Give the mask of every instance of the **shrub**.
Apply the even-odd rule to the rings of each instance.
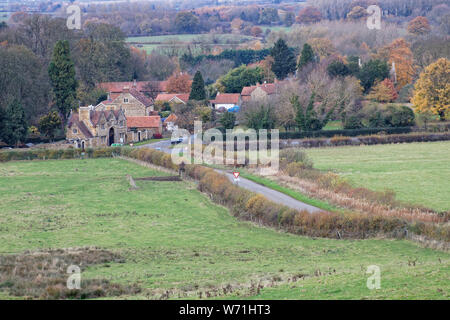
[[[306,153],[299,149],[291,148],[287,148],[289,149],[284,149],[280,151],[279,155],[280,159],[280,162],[288,164],[288,163],[292,163],[294,162],[299,163],[302,167],[307,168],[311,168],[313,164],[312,163],[312,162],[308,157]]]
[[[343,125],[344,129],[359,129],[363,128],[363,125],[361,121],[361,117],[358,115],[351,115],[344,120]]]

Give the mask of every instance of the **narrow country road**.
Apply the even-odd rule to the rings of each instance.
[[[237,182],[236,182],[232,173],[224,170],[216,169],[214,170],[225,175],[232,182],[237,184],[238,186],[253,192],[260,194],[264,196],[270,200],[276,203],[287,206],[294,209],[301,210],[306,210],[312,213],[314,212],[323,211],[323,210],[300,201],[295,199],[280,192],[259,184],[247,179],[240,177]],[[139,146],[136,148],[142,148],[144,147],[156,149],[166,153],[170,153],[177,150],[176,148],[171,149],[171,145],[170,140],[164,140],[157,142]]]

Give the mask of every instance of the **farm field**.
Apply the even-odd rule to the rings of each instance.
[[[365,146],[352,146],[325,148],[314,148],[305,150],[313,161],[315,167],[321,170],[332,170],[347,178],[354,185],[382,191],[387,188],[395,191],[398,200],[408,203],[420,205],[439,211],[445,211],[450,210],[450,142],[443,142],[412,143]]]
[[[97,264],[82,270],[82,279],[107,279],[118,284],[136,284],[144,290],[130,297],[138,299],[158,297],[165,289],[171,289],[173,293],[169,298],[206,298],[205,293],[230,285],[232,290],[219,298],[312,299],[363,299],[424,298],[449,299],[450,282],[441,280],[448,278],[450,257],[448,253],[422,248],[415,243],[404,240],[384,240],[380,239],[354,240],[313,239],[280,232],[237,220],[225,208],[216,205],[196,189],[194,182],[173,182],[135,181],[140,189],[130,190],[125,174],[135,177],[158,176],[167,174],[119,159],[90,159],[82,160],[18,161],[0,164],[0,254],[5,255],[46,248],[64,248],[86,246],[95,246],[119,254],[126,261]],[[381,290],[369,290],[366,286],[368,265],[378,265],[381,270]],[[271,283],[271,287],[265,288],[258,294],[246,287],[261,281]],[[0,298],[9,298],[7,286],[0,284]],[[292,276],[304,279],[287,283]]]
[[[144,49],[148,54],[159,47],[169,46],[176,46],[183,47],[189,44],[201,42],[201,45],[206,45],[211,47],[218,46],[223,46],[225,50],[231,46],[240,44],[257,39],[255,37],[236,34],[182,34],[178,35],[147,36],[137,37],[128,37],[125,41],[131,44],[136,45],[140,48]]]

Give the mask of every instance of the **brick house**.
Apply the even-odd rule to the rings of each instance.
[[[71,112],[68,122],[66,134],[66,140],[79,148],[91,147],[108,146],[114,143],[125,143],[127,130],[126,118],[123,110],[94,110],[93,106],[87,107],[80,107],[78,113]]]

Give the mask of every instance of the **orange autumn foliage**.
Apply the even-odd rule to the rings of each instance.
[[[189,93],[191,89],[192,80],[190,78],[188,74],[184,74],[180,73],[179,74],[175,74],[170,77],[169,78],[167,84],[167,92],[170,93]]]
[[[399,90],[406,85],[411,83],[415,74],[415,68],[413,64],[413,54],[410,48],[409,43],[402,38],[400,38],[395,40],[390,44],[382,48],[378,52],[377,57],[387,61],[391,67],[394,61],[396,70],[397,80],[397,89]]]

